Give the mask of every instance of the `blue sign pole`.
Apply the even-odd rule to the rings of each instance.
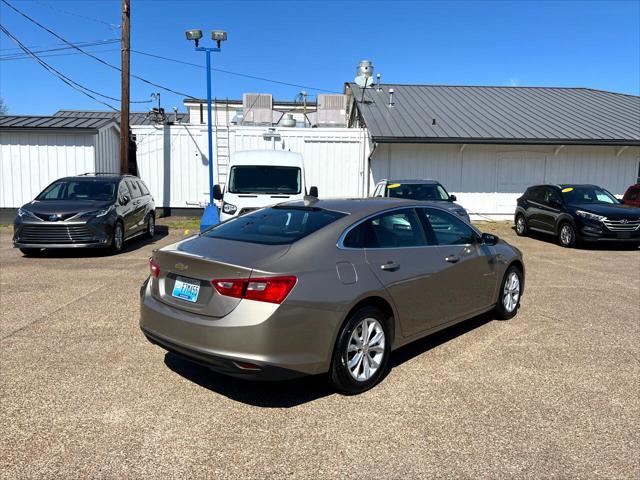
[[[211,52],[220,52],[219,48],[196,47],[196,51],[204,51],[206,55],[207,85],[207,106],[208,128],[208,151],[209,173],[209,203],[206,207],[201,220],[200,229],[202,231],[212,226],[217,225],[220,221],[218,209],[214,203],[213,193],[214,185],[214,176],[213,165],[214,161],[213,152],[212,112],[211,83],[211,63],[210,56]]]

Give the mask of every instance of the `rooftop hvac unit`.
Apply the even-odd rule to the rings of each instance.
[[[342,127],[346,126],[346,112],[347,96],[340,94],[318,94],[317,99],[317,125],[320,127]]]
[[[243,119],[242,124],[247,125],[272,125],[272,94],[259,94],[247,93],[243,95]]]

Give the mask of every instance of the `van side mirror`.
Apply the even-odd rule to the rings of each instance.
[[[213,198],[216,200],[222,200],[223,197],[220,185],[216,184],[213,188]]]
[[[123,205],[127,205],[130,201],[130,197],[129,196],[125,194],[126,195],[122,195],[120,199],[120,203]]]
[[[318,198],[318,190],[317,186],[311,186],[309,190],[309,195],[314,197]]]
[[[457,201],[457,199],[456,195],[449,195],[449,201],[453,202]]]
[[[499,239],[499,237],[495,235],[487,233],[482,233],[480,239],[480,244],[483,245],[493,246],[497,244]]]

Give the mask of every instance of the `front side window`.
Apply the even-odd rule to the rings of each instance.
[[[342,244],[348,248],[396,248],[422,246],[427,245],[423,230],[418,217],[413,209],[402,209],[382,214],[364,221],[349,231]]]
[[[427,234],[433,238],[433,243],[440,245],[464,245],[474,243],[476,236],[474,230],[461,220],[450,214],[440,210],[427,208],[422,210],[427,223]]]
[[[230,172],[228,192],[240,194],[244,193],[261,194],[283,194],[287,195],[298,194],[301,192],[301,169],[297,167],[269,166],[264,166],[260,165],[256,166],[246,165],[248,166],[233,166]]]
[[[139,187],[142,194],[143,195],[149,195],[150,193],[145,184],[140,180],[137,181],[138,187]]]
[[[387,185],[388,197],[402,198],[419,201],[445,201],[449,200],[449,195],[441,185],[437,184],[406,184],[396,183]]]
[[[132,198],[137,198],[141,196],[142,195],[140,190],[136,182],[132,180],[127,180],[127,183],[130,191],[132,195]]]
[[[338,212],[316,208],[276,206],[237,217],[222,223],[205,232],[202,236],[268,245],[279,245],[290,244],[324,227],[346,215],[345,213]]]
[[[566,203],[573,204],[619,204],[620,202],[608,191],[602,188],[594,186],[577,186],[575,187],[566,187],[562,189],[562,194]]]
[[[80,201],[84,200],[97,201],[108,201],[114,199],[116,188],[116,182],[104,180],[85,179],[81,180],[63,180],[55,182],[47,187],[36,199],[44,201],[51,200],[75,200]]]
[[[546,188],[545,191],[545,199],[544,203],[551,206],[561,204],[562,200],[560,196],[554,189],[550,188]]]

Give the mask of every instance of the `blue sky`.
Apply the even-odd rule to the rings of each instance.
[[[205,32],[218,27],[230,32],[221,54],[214,54],[213,64],[215,68],[307,86],[311,96],[319,92],[313,88],[341,92],[344,81],[352,81],[358,60],[370,58],[386,83],[477,85],[578,86],[640,95],[640,1],[446,2],[312,1],[249,2],[132,0],[132,49],[203,65],[204,59],[183,36],[185,28],[201,28]],[[0,60],[0,94],[13,114],[51,114],[59,109],[106,109],[62,83],[32,60]],[[8,0],[17,7],[73,43],[118,38],[120,31],[108,24],[120,24],[120,0]],[[134,54],[131,54],[132,73],[192,96],[206,96],[204,69]],[[85,55],[44,56],[44,60],[77,82],[111,97],[119,97],[119,74],[86,56]],[[269,92],[279,99],[292,101],[301,88],[214,72],[214,96],[240,98],[243,92]],[[61,42],[0,3],[0,23],[33,50],[56,48]],[[119,65],[118,44],[87,47],[103,59]],[[146,100],[158,89],[133,79],[131,100]],[[163,107],[184,109],[181,96],[161,91]],[[16,53],[15,46],[4,34],[0,34],[0,56]],[[147,103],[131,109],[147,110]]]

